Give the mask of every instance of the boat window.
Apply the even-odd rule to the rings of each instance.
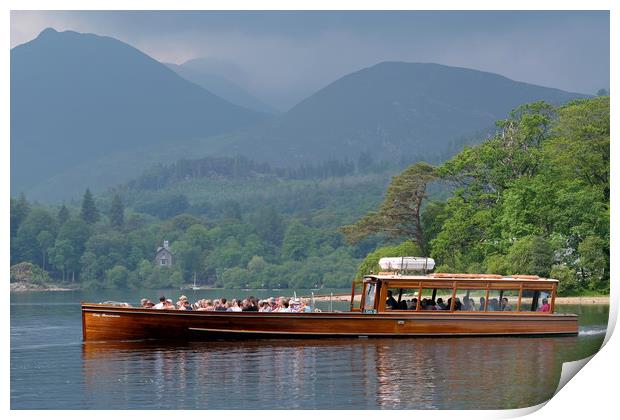
[[[420,307],[420,310],[450,310],[450,304],[452,297],[453,289],[422,289],[421,299],[419,307]]]
[[[455,306],[454,310],[471,311],[485,311],[486,293],[486,289],[457,289],[456,296]]]
[[[385,304],[385,309],[400,310],[406,310],[410,308],[407,305],[407,299],[411,299],[412,293],[414,293],[414,289],[392,288],[387,288],[387,296]]]
[[[528,312],[531,311],[541,311],[548,312],[550,311],[551,295],[551,291],[544,291],[523,289],[522,293],[520,311]]]
[[[373,312],[375,311],[374,306],[376,290],[376,284],[372,283],[368,283],[366,286],[366,290],[364,304],[364,312]]]
[[[487,306],[487,311],[516,311],[517,309],[519,294],[519,290],[514,289],[502,290],[498,290],[494,289],[489,291],[489,296]]]

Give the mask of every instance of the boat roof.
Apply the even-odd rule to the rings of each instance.
[[[450,281],[485,282],[494,281],[521,282],[525,281],[530,282],[545,282],[558,283],[557,279],[545,278],[534,275],[514,275],[506,276],[495,274],[480,274],[458,273],[431,273],[424,275],[413,275],[399,274],[395,272],[381,272],[377,274],[372,274],[364,276],[366,278],[371,278],[379,280],[420,281],[428,280],[439,281]]]

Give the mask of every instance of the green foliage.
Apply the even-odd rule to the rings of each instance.
[[[553,249],[548,241],[539,236],[526,236],[516,241],[510,248],[506,257],[506,261],[508,265],[508,274],[526,274],[537,275],[541,277],[548,277],[552,265],[554,261]]]
[[[453,187],[453,194],[434,218],[436,235],[431,240],[431,252],[443,269],[458,271],[484,270],[504,274],[518,273],[563,276],[563,292],[583,290],[607,291],[609,283],[609,97],[601,97],[585,100],[578,100],[556,109],[540,102],[520,107],[506,120],[499,123],[500,130],[495,136],[479,145],[467,148],[439,168],[438,173]]]
[[[68,220],[70,219],[70,214],[68,208],[67,208],[64,203],[59,210],[57,216],[58,224],[61,226]]]
[[[411,166],[397,176],[393,177],[387,191],[386,196],[378,211],[371,211],[355,224],[343,227],[342,230],[349,242],[356,243],[368,236],[375,234],[384,234],[394,239],[400,239],[404,238],[415,241],[423,252],[426,252],[427,246],[421,219],[422,205],[426,196],[427,185],[436,179],[436,172],[433,166],[423,162],[419,162]]]
[[[124,223],[124,206],[121,197],[118,195],[114,195],[111,206],[109,214],[110,223],[112,227],[117,228],[123,227]]]
[[[574,270],[563,264],[557,264],[552,266],[550,274],[550,277],[559,280],[558,287],[558,294],[566,296],[572,295],[578,292],[582,288],[579,284],[577,276]]]
[[[81,209],[80,216],[82,220],[89,224],[93,224],[99,221],[100,217],[99,212],[95,204],[92,194],[88,188],[83,197]]]

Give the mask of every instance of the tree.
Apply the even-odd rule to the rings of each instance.
[[[386,196],[378,211],[369,213],[356,223],[340,228],[350,243],[356,243],[370,235],[377,234],[385,234],[392,238],[402,238],[412,240],[417,244],[425,255],[428,249],[421,219],[421,210],[426,196],[427,185],[437,178],[435,167],[422,161],[411,166],[399,175],[393,177],[387,191]]]
[[[111,226],[115,228],[119,228],[123,227],[124,223],[124,206],[121,197],[117,194],[113,197],[110,209],[109,216]]]
[[[257,214],[252,218],[252,222],[259,236],[264,240],[275,245],[279,245],[282,241],[284,230],[284,223],[282,217],[273,206],[266,206],[260,208]]]
[[[549,276],[554,260],[553,250],[549,242],[540,236],[526,236],[515,242],[510,249],[507,256],[507,261],[509,265],[510,274],[530,274],[545,277]]]
[[[11,255],[12,260],[28,261],[36,263],[38,265],[42,265],[42,258],[43,254],[37,237],[43,231],[49,231],[53,237],[58,232],[56,220],[46,209],[36,207],[29,211],[27,217],[20,225],[15,238],[15,249],[13,250],[15,255]]]
[[[295,218],[289,224],[286,231],[282,245],[281,252],[284,259],[291,260],[300,260],[308,256],[310,251],[313,246],[311,233],[309,228],[305,226]]]
[[[57,217],[59,225],[62,226],[65,222],[69,220],[70,216],[70,215],[69,211],[65,205],[64,203],[59,210],[58,213]]]
[[[11,238],[15,237],[17,231],[21,224],[26,218],[30,210],[30,206],[26,199],[25,195],[22,192],[17,199],[10,198],[10,234]]]
[[[97,222],[100,217],[99,212],[95,204],[94,199],[89,189],[86,189],[85,193],[83,197],[80,216],[82,220],[89,224],[93,224]]]
[[[602,88],[597,91],[596,96],[608,96],[609,94],[609,93],[606,89]]]
[[[74,254],[73,248],[69,240],[57,240],[54,246],[49,251],[51,263],[59,270],[62,272],[62,280],[66,282],[67,276],[66,277],[67,270],[67,264]]]
[[[40,232],[37,236],[37,241],[42,254],[42,269],[45,270],[46,258],[47,253],[54,243],[54,236],[50,231],[45,230]]]

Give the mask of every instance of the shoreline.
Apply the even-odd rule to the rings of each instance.
[[[59,286],[55,284],[44,285],[40,285],[31,283],[23,282],[15,282],[10,284],[10,292],[22,293],[29,292],[47,292],[49,291],[56,292],[75,291],[80,289],[77,287],[69,287]]]

